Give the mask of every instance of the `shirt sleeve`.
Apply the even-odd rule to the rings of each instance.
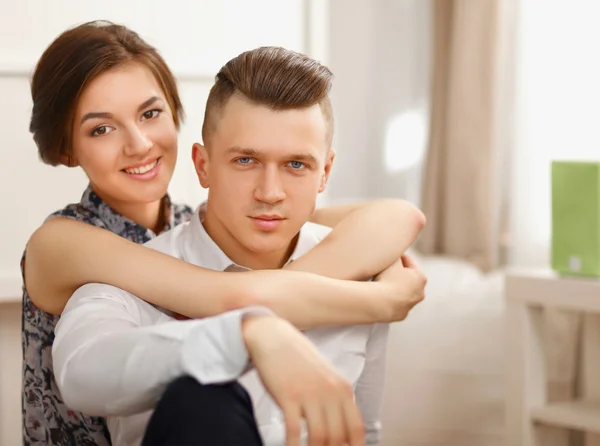
[[[88,284],[78,289],[70,299],[55,329],[55,339],[53,345],[53,361],[55,378],[64,401],[71,409],[98,416],[129,415],[153,408],[166,386],[174,379],[183,375],[189,375],[205,384],[222,383],[237,379],[247,368],[249,359],[241,329],[243,318],[249,315],[273,314],[263,307],[250,307],[199,320],[175,321],[144,301],[118,288],[102,284]]]
[[[385,323],[373,324],[367,344],[366,359],[364,368],[357,383],[355,391],[356,400],[362,415],[366,433],[365,444],[369,446],[375,446],[380,444],[381,438],[381,413],[383,398],[385,381],[386,365],[387,343],[389,331],[389,324]]]

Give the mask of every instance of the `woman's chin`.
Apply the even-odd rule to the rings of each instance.
[[[141,185],[136,187],[122,188],[120,190],[125,192],[125,194],[121,193],[123,197],[122,201],[128,201],[133,204],[135,203],[140,204],[149,204],[160,200],[167,194],[168,188],[168,184],[146,184],[141,187]]]

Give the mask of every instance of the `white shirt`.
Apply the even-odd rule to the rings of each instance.
[[[106,416],[113,446],[137,445],[141,442],[151,411],[168,383],[187,373],[203,383],[220,383],[238,379],[251,395],[259,428],[266,446],[284,445],[285,441],[285,427],[281,413],[262,385],[255,370],[247,372],[248,356],[241,333],[241,319],[248,314],[264,314],[270,311],[261,307],[237,310],[213,317],[198,320],[176,321],[166,313],[125,291],[106,284],[89,284],[79,288],[69,301],[56,327],[53,349],[54,374],[63,398],[69,407],[91,415]],[[318,328],[304,332],[321,352],[354,387],[356,397],[367,429],[367,444],[379,444],[380,414],[383,392],[388,324],[355,326]],[[207,234],[200,220],[202,206],[189,222],[180,225],[148,242],[147,246],[204,268],[233,271],[246,269],[233,263]],[[307,222],[302,228],[290,262],[316,246],[331,229]]]

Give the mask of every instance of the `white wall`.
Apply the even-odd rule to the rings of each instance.
[[[274,0],[244,1],[181,1],[169,4],[159,1],[110,0],[102,4],[100,17],[127,24],[157,46],[178,77],[187,118],[180,137],[180,158],[171,188],[174,199],[196,204],[204,196],[192,171],[189,148],[199,138],[205,100],[214,76],[223,63],[243,50],[265,44],[274,44],[305,51],[310,40],[305,30],[308,25],[307,13],[309,2],[300,0],[281,2]],[[29,94],[29,72],[43,50],[58,33],[70,26],[98,17],[98,10],[75,0],[48,2],[2,0],[0,4],[3,10],[0,21],[0,93],[5,105],[0,111],[2,127],[0,158],[3,173],[0,182],[3,206],[2,214],[8,216],[20,215],[19,225],[9,224],[6,217],[0,236],[0,292],[8,287],[12,291],[19,276],[17,267],[26,239],[50,212],[78,199],[87,181],[79,169],[53,168],[38,162],[35,146],[27,129],[31,106]]]
[[[409,111],[425,121],[429,88],[430,0],[208,0],[177,0],[169,4],[156,0],[108,0],[100,6],[74,0],[43,2],[32,0],[0,0],[0,94],[6,106],[0,108],[0,197],[2,203],[0,241],[0,445],[19,445],[20,405],[20,303],[2,303],[20,300],[20,281],[18,263],[27,238],[50,212],[78,199],[87,181],[80,171],[45,166],[38,161],[35,147],[27,130],[30,108],[28,72],[45,47],[63,29],[76,23],[97,18],[105,18],[127,24],[158,47],[179,78],[182,97],[188,118],[180,137],[180,158],[171,189],[174,198],[193,205],[203,198],[189,160],[191,144],[199,137],[206,95],[218,68],[231,57],[242,51],[261,44],[276,44],[303,51],[327,63],[335,74],[333,97],[336,119],[335,147],[338,153],[327,195],[322,202],[344,202],[383,196],[404,197],[419,202],[420,164],[393,171],[386,160],[385,135],[390,119]],[[408,125],[398,143],[391,144],[393,164],[400,165],[419,160],[425,145],[419,135],[418,125]],[[16,225],[8,218],[19,215]]]
[[[329,199],[335,203],[386,196],[405,198],[414,202],[419,202],[421,162],[426,146],[431,45],[431,0],[330,0],[330,35],[329,64],[335,75],[333,94],[336,122],[335,145],[337,156],[329,188]],[[386,136],[389,124],[394,117],[401,117],[396,138],[386,147]]]
[[[66,28],[82,22],[97,19],[107,19],[130,26],[158,48],[177,76],[187,117],[180,136],[179,160],[170,191],[175,200],[195,205],[205,196],[191,167],[190,150],[192,143],[199,139],[206,97],[217,71],[227,60],[245,50],[262,45],[278,45],[301,51],[323,60],[326,55],[327,4],[318,0],[255,0],[251,2],[240,0],[181,0],[170,2],[155,0],[108,0],[100,4],[66,0],[43,2],[32,0],[0,0],[0,97],[4,100],[0,112],[0,189],[2,208],[0,212],[1,229],[0,234],[0,445],[20,445],[20,276],[18,264],[27,239],[48,214],[70,202],[78,200],[87,183],[84,175],[77,169],[47,167],[38,161],[36,149],[28,130],[31,102],[29,92],[29,74],[37,59],[53,38]]]
[[[277,44],[304,51],[328,62],[335,74],[333,97],[337,123],[335,143],[338,155],[329,190],[330,201],[343,201],[383,196],[402,196],[418,201],[418,167],[394,172],[385,165],[385,133],[392,117],[412,110],[426,119],[429,79],[429,30],[430,0],[299,0],[280,2],[274,0],[244,1],[182,0],[167,7],[158,0],[110,0],[102,4],[102,17],[128,24],[159,48],[178,76],[188,118],[180,136],[180,159],[171,189],[174,198],[195,205],[203,196],[189,162],[189,147],[199,136],[205,98],[214,75],[222,63],[241,51],[262,44]],[[36,149],[27,130],[30,108],[28,72],[47,44],[61,31],[73,24],[98,17],[96,9],[75,0],[51,2],[0,0],[3,13],[0,17],[0,94],[7,106],[1,108],[0,184],[4,221],[0,238],[0,299],[14,293],[20,282],[18,262],[27,238],[50,212],[78,199],[86,181],[81,171],[46,166],[37,161]],[[414,151],[421,154],[424,144],[409,144],[412,137],[392,148],[400,159],[410,159]],[[21,215],[19,225],[9,224],[7,216]]]
[[[334,142],[337,155],[329,186],[329,200],[333,203],[363,200],[386,196],[407,199],[418,204],[420,196],[421,168],[426,145],[431,51],[431,0],[330,0],[330,28],[329,65],[334,74],[333,100],[336,122],[336,134]],[[421,402],[418,413],[401,413],[406,406],[397,402],[406,396],[406,389],[420,377],[398,375],[398,371],[415,370],[404,363],[405,356],[398,356],[403,346],[410,344],[405,335],[407,331],[398,332],[400,326],[391,332],[388,350],[388,377],[386,381],[383,421],[383,446],[396,446],[400,444],[422,444],[407,438],[406,423],[400,423],[398,419],[431,420],[426,414],[435,409],[426,405],[432,401]],[[386,145],[387,129],[394,117],[400,117],[397,136]]]

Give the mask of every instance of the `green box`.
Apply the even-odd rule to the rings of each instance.
[[[600,277],[600,163],[592,162],[579,162],[553,161],[551,175],[552,191],[552,229],[551,258],[552,268],[561,274]]]

